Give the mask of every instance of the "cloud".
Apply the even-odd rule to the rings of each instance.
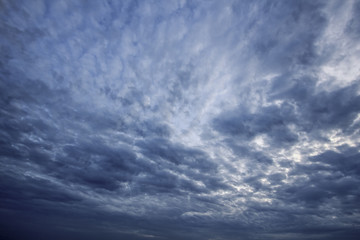
[[[0,11],[0,196],[0,212],[1,238],[12,239],[34,238],[39,239],[239,239],[315,239],[355,239],[359,231],[359,120],[360,115],[358,18],[359,6],[358,1],[298,1],[294,2],[266,1],[101,1],[20,1],[2,1]]]

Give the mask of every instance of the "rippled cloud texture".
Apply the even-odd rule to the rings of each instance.
[[[2,0],[0,6],[0,237],[7,240],[24,239],[102,239],[106,240],[125,239],[243,239],[358,239],[360,232],[360,12],[360,1],[136,1],[70,1]]]

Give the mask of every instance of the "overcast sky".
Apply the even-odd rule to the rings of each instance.
[[[46,0],[1,0],[0,8],[0,238],[6,240],[30,239],[45,240],[116,240],[120,239],[141,240],[186,240],[337,239],[356,240],[360,234],[360,1],[292,1],[170,0],[166,1]]]

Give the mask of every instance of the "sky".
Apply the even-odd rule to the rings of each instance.
[[[360,239],[360,1],[207,0],[146,0],[140,1],[75,0],[1,0],[0,5],[0,238],[6,240],[30,239],[45,240],[117,240],[121,239],[138,240],[225,240],[300,239],[315,240]]]

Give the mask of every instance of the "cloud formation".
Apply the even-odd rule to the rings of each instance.
[[[18,0],[0,2],[0,239],[11,239],[179,239],[356,239],[360,232],[360,166],[359,137],[360,111],[359,66],[360,54],[359,29],[360,3],[356,1],[101,1],[23,1]]]

